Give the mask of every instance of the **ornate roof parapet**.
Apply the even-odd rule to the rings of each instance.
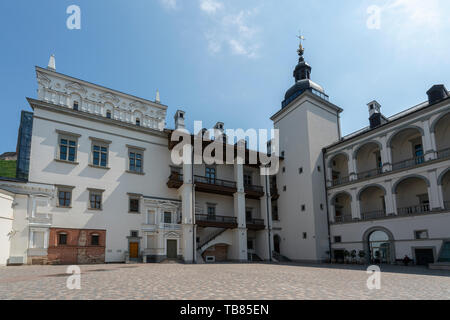
[[[36,67],[36,73],[38,85],[38,100],[54,104],[59,106],[106,117],[120,121],[135,124],[144,127],[161,131],[165,129],[166,121],[165,123],[167,107],[158,101],[152,101],[137,97],[71,77],[63,74],[58,73],[53,69],[49,68],[47,69]],[[159,91],[157,95],[157,100],[159,100]]]

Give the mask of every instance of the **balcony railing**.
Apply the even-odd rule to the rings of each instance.
[[[196,176],[194,177],[195,183],[200,183],[218,186],[223,187],[232,188],[236,188],[236,182],[225,180],[219,179],[212,177],[198,176]]]
[[[412,167],[425,163],[425,158],[424,156],[420,156],[411,159],[405,160],[395,163],[392,165],[392,169],[393,171],[403,169]]]
[[[363,172],[357,174],[357,178],[358,180],[368,178],[377,176],[381,174],[382,174],[382,168],[378,168]]]
[[[196,214],[196,221],[197,225],[205,227],[210,227],[231,228],[235,228],[238,226],[236,217],[226,216],[210,215],[200,214]]]
[[[450,157],[450,148],[446,149],[444,149],[437,152],[437,158],[440,159],[446,158]]]
[[[335,216],[335,222],[337,223],[341,223],[352,222],[353,220],[353,219],[352,215],[345,215],[343,216]]]
[[[421,204],[423,205],[412,206],[410,207],[398,208],[398,215],[402,215],[402,216],[406,215],[417,214],[421,214],[425,213],[430,212],[430,205],[428,204]]]
[[[36,214],[36,216],[34,217],[28,217],[29,224],[32,225],[52,225],[52,220],[53,216],[50,214]]]
[[[256,192],[260,193],[264,193],[264,190],[262,186],[254,185],[250,185],[246,184],[245,186],[244,184],[244,189],[247,190]]]
[[[350,177],[348,176],[344,176],[346,177],[340,177],[336,179],[335,178],[332,182],[332,186],[335,186],[347,183],[350,181]]]
[[[361,216],[362,220],[371,220],[380,219],[386,217],[386,212],[383,210],[377,210],[379,211],[375,211],[369,212],[361,213]]]
[[[248,228],[250,229],[257,230],[261,230],[265,228],[265,221],[262,219],[247,219],[246,222]]]

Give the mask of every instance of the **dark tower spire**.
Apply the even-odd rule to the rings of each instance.
[[[311,71],[312,70],[311,66],[307,63],[305,61],[304,56],[303,58],[304,52],[304,48],[302,44],[302,40],[304,40],[304,36],[299,36],[300,42],[299,49],[297,50],[299,57],[299,62],[296,67],[294,71],[293,75],[297,83],[299,80],[310,79]]]

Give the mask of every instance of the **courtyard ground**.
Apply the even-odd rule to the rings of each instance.
[[[117,264],[81,266],[81,290],[69,290],[66,286],[68,276],[66,272],[67,266],[34,266],[0,267],[0,299],[139,299],[146,300],[169,299],[187,299],[191,300],[228,299],[244,300],[263,299],[391,299],[441,299],[450,300],[450,271],[430,270],[420,267],[381,266],[381,290],[369,290],[366,284],[369,276],[364,266],[340,265],[332,266],[328,265],[262,264],[223,264],[201,265],[166,264],[137,264],[131,265]]]

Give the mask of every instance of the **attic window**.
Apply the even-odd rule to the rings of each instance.
[[[370,106],[371,111],[372,110],[374,109],[374,105],[372,103]]]

